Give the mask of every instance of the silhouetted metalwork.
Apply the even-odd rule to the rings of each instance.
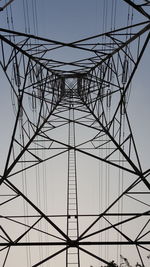
[[[127,107],[130,84],[149,41],[150,35],[150,23],[147,19],[144,22],[118,29],[70,43],[65,43],[5,29],[0,29],[1,48],[0,55],[0,64],[10,84],[12,92],[12,101],[16,114],[16,118],[4,171],[0,181],[0,195],[2,211],[0,219],[2,222],[0,228],[0,253],[3,253],[3,266],[7,266],[7,262],[11,249],[19,247],[25,248],[46,247],[51,248],[47,255],[36,262],[31,262],[31,267],[39,266],[63,254],[65,259],[61,266],[85,266],[84,254],[112,267],[109,259],[103,255],[98,254],[97,247],[112,246],[128,246],[135,248],[141,265],[145,266],[144,254],[150,251],[149,229],[150,215],[149,204],[144,199],[145,195],[149,197],[150,189],[149,176],[150,170],[143,171],[141,165],[127,112]],[[84,214],[80,212],[78,205],[78,172],[77,157],[80,153],[84,157],[88,157],[97,162],[103,162],[106,166],[110,166],[114,185],[116,174],[115,170],[123,171],[126,175],[123,179],[128,181],[118,196],[115,188],[111,188],[113,195],[98,214]],[[68,173],[66,207],[66,214],[47,214],[40,205],[40,198],[36,202],[33,194],[26,191],[26,183],[29,183],[29,192],[32,178],[31,169],[66,154]],[[63,50],[65,48],[69,48],[79,52],[80,59],[70,62],[64,62],[53,59],[54,52]],[[124,212],[118,211],[115,205],[123,205],[122,202],[126,203],[126,199],[134,200],[136,206],[140,205],[140,209],[130,209],[130,205],[127,204]],[[143,9],[150,4],[143,0],[143,5],[138,6],[132,1],[124,1],[130,4],[149,19],[149,15]],[[23,188],[15,182],[14,177],[19,177],[22,173],[27,175],[23,179]],[[47,240],[38,240],[34,237],[34,233],[40,233],[47,236]],[[136,231],[136,236],[129,230],[140,222],[140,226]],[[11,236],[10,229],[21,226],[16,234]],[[104,241],[103,233],[113,232],[111,237]],[[23,204],[26,211],[24,215],[18,206]],[[16,204],[16,212],[11,212],[12,204]],[[80,138],[77,133],[83,130],[84,137]],[[62,227],[57,219],[63,220]],[[91,218],[86,225],[85,218]],[[31,115],[36,112],[36,119]],[[102,220],[105,224],[99,225]],[[117,233],[120,238],[115,238]],[[8,208],[8,214],[4,213]],[[103,152],[107,150],[107,155]]]

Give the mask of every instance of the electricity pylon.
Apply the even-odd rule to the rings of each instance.
[[[142,266],[146,266],[146,256],[149,250],[149,229],[150,213],[147,201],[150,191],[149,170],[143,171],[128,116],[127,107],[131,82],[149,41],[150,22],[146,20],[145,22],[115,30],[72,43],[65,43],[5,29],[0,29],[1,48],[0,53],[0,64],[11,86],[13,104],[16,114],[16,118],[4,169],[0,181],[0,197],[1,213],[0,240],[1,266],[10,266],[12,260],[14,266],[30,266],[46,266],[52,262],[52,266],[87,266],[98,261],[100,265],[109,265],[112,255],[117,254],[118,247],[126,252],[133,253]],[[100,199],[100,206],[95,213],[83,211],[90,202],[82,204],[86,197],[86,187],[88,183],[88,173],[93,164],[100,164],[99,168],[104,172],[99,174],[99,180],[101,192]],[[70,62],[64,62],[53,59],[54,52],[65,48],[71,49],[83,57]],[[62,201],[65,208],[62,213],[52,213],[51,194],[53,193],[57,200],[63,195]],[[53,184],[53,169],[60,169],[56,192],[50,191]],[[47,182],[41,168],[47,161],[49,165]],[[94,170],[91,179],[96,188],[96,174]],[[63,179],[68,189],[63,193],[62,183]],[[29,260],[26,264],[24,256]],[[81,191],[79,185],[83,187]],[[18,255],[14,259],[13,255]]]

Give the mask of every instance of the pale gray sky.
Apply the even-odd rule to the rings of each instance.
[[[127,25],[128,5],[123,1],[117,0],[31,0],[14,0],[13,5],[0,13],[0,22],[1,28],[9,28],[16,31],[27,32],[47,38],[64,42],[71,42],[99,34],[104,30],[109,31],[111,28],[111,12],[116,4],[115,28],[119,28]],[[121,192],[121,184],[124,190],[135,180],[134,175],[120,172],[114,167],[108,168],[102,163],[81,154],[77,153],[77,170],[78,182],[79,214],[98,214],[106,208]],[[66,214],[67,166],[67,153],[57,158],[55,158],[41,166],[29,171],[22,175],[14,176],[9,180],[23,192],[27,189],[27,196],[47,214]],[[131,94],[128,106],[128,111],[133,132],[142,164],[143,171],[149,169],[149,156],[150,144],[149,140],[150,130],[150,124],[149,120],[150,112],[150,92],[149,88],[150,82],[149,68],[150,56],[148,45],[132,83]],[[10,87],[5,76],[1,69],[0,100],[0,119],[1,127],[0,150],[0,174],[2,175],[11,138],[15,117],[11,101],[11,92]],[[15,248],[11,248],[5,267],[27,267],[32,266],[41,259],[50,255],[50,253],[57,251],[57,248],[53,248],[39,249],[35,248],[29,249]],[[93,253],[110,261],[114,258],[115,262],[120,260],[119,253],[127,257],[133,266],[140,260],[137,250],[126,246],[121,249],[116,247],[107,249],[103,248],[87,248]],[[38,214],[27,205],[20,198],[5,205],[1,205],[0,212],[3,216],[22,214]],[[123,201],[123,212],[136,212],[148,210],[149,199],[146,195],[139,200],[147,202],[147,206],[130,199],[127,196]],[[25,230],[23,226],[13,223],[8,220],[1,219],[0,223],[10,236],[13,241]],[[128,232],[128,234],[132,239],[136,238],[136,234],[146,222],[146,218],[137,220],[135,223],[125,225],[123,229],[124,233]],[[76,57],[82,57],[81,52],[78,54],[71,49],[62,51],[53,52],[53,56],[60,61],[72,60]],[[87,241],[112,240],[121,240],[113,229],[102,235],[91,237]],[[99,267],[104,264],[99,262],[95,259],[81,252],[81,266],[88,266]],[[77,125],[77,140],[85,140],[93,136],[93,131],[82,128]],[[36,235],[32,229],[30,237],[25,238],[21,241],[56,241],[43,234]],[[50,262],[43,264],[43,267],[52,267],[65,266],[65,253]],[[51,137],[60,140],[67,140],[67,136],[68,128],[62,127],[61,129],[51,133]],[[81,217],[79,220],[79,230],[81,234],[95,219],[95,217],[89,218]],[[55,230],[51,227],[42,219],[41,223],[37,224],[37,228],[47,231],[54,235],[58,235]],[[66,233],[66,223],[64,219],[53,218],[53,221]],[[88,232],[91,233],[108,225],[104,219],[98,223]],[[134,11],[133,16],[133,23],[136,23],[147,20],[143,16]],[[145,267],[148,267],[149,261],[147,258],[148,252],[141,250],[144,259]],[[33,219],[26,220],[20,219],[20,222],[26,224],[32,224],[36,221]],[[7,250],[1,252],[0,265],[4,262]],[[120,212],[120,203],[112,208],[110,212]],[[0,194],[9,193],[3,184],[0,190]],[[145,190],[144,186],[140,184],[137,190]],[[36,115],[32,115],[32,119],[36,121]],[[1,0],[0,5],[4,4],[5,0]],[[117,222],[117,219],[112,219],[112,223]],[[149,224],[145,231],[149,231]],[[132,9],[130,9],[130,18],[132,13]],[[103,22],[105,16],[105,26]],[[0,241],[3,242],[2,237]]]

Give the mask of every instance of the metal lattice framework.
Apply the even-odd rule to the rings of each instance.
[[[140,265],[146,267],[150,241],[149,237],[150,213],[148,201],[150,190],[149,176],[150,170],[143,171],[138,154],[127,111],[127,106],[131,82],[149,41],[150,35],[150,28],[149,15],[145,11],[150,2],[144,1],[137,6],[133,1],[124,1],[130,4],[146,17],[146,21],[137,24],[94,36],[71,43],[65,43],[0,28],[1,49],[0,54],[0,64],[11,86],[13,104],[16,114],[16,118],[5,166],[0,182],[0,207],[1,211],[0,242],[1,266],[9,266],[12,259],[12,253],[20,252],[21,257],[20,262],[17,256],[14,264],[18,267],[25,254],[30,260],[30,266],[72,266],[88,266],[98,261],[102,265],[113,266],[109,263],[119,247],[121,251],[127,251],[134,254]],[[83,179],[88,185],[88,171],[92,168],[92,164],[96,164],[104,172],[100,174],[99,182],[102,189],[100,200],[101,205],[92,212],[83,212],[84,208],[80,201],[84,201],[85,185],[81,191]],[[49,207],[51,200],[51,194],[52,179],[46,182],[41,168],[47,161],[49,165],[49,177],[53,177],[53,165],[60,170],[60,178],[67,187],[67,192],[61,191],[61,182],[57,181],[58,191],[58,198],[63,196],[62,201],[65,208],[62,213],[53,214]],[[77,56],[77,60],[70,62],[62,62],[54,59],[56,54],[63,53],[67,49]],[[97,181],[94,171],[91,178],[93,185]],[[43,180],[48,191],[44,191]],[[109,249],[114,252],[108,256]]]

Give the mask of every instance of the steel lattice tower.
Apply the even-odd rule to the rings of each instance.
[[[53,266],[80,267],[93,265],[98,266],[112,266],[111,259],[117,260],[117,253],[127,252],[135,254],[140,266],[147,267],[147,256],[150,251],[150,241],[149,236],[150,218],[149,201],[150,187],[149,178],[150,170],[143,171],[134,138],[127,111],[127,107],[130,85],[150,38],[150,27],[149,16],[145,9],[149,6],[149,2],[143,0],[143,4],[137,5],[132,1],[125,1],[146,17],[146,21],[137,24],[114,30],[71,43],[65,43],[5,29],[0,29],[0,64],[11,86],[13,104],[16,114],[16,118],[3,174],[0,178],[0,201],[1,213],[0,240],[1,266],[6,267],[10,266],[13,253],[20,253],[22,260],[27,254],[29,266]],[[86,186],[82,184],[83,179],[86,185],[98,183],[101,191],[99,200],[100,204],[93,212],[83,212],[85,206],[87,211],[90,205],[90,196],[85,197]],[[54,51],[69,48],[76,52],[84,53],[82,59],[71,62],[63,62],[53,59]],[[52,195],[58,200],[62,193],[62,202],[58,203],[65,206],[63,212],[54,214],[53,210]],[[59,179],[55,181],[58,191],[54,192],[51,188],[56,177],[53,173],[54,168],[59,174]],[[45,171],[42,166],[48,162],[48,181],[45,180]],[[93,163],[95,168],[91,178],[87,178]],[[16,267],[21,265],[17,256],[15,260]],[[99,168],[99,180],[95,178]],[[64,193],[63,182],[67,188]],[[82,206],[81,201],[86,202]]]

